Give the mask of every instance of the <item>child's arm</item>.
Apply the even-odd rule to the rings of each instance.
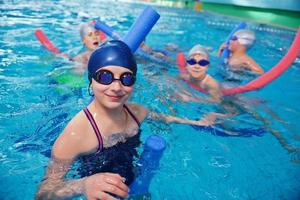
[[[154,112],[149,112],[149,115],[152,119],[166,121],[164,122],[171,123],[176,123],[187,124],[201,126],[209,126],[215,124],[215,119],[211,120],[207,118],[203,117],[205,118],[198,120],[192,120],[184,118],[180,118],[180,117],[163,114]]]
[[[207,86],[206,90],[207,90],[210,96],[211,102],[218,103],[220,103],[221,102],[222,94],[220,85],[215,79],[208,75],[209,77],[208,81],[207,82]]]
[[[90,151],[90,149],[86,143],[86,134],[81,134],[86,132],[87,128],[82,122],[85,115],[81,112],[76,116],[75,116],[55,142],[52,151],[52,157],[50,161],[45,175],[41,183],[35,196],[35,200],[41,200],[54,199],[58,200],[67,199],[83,195],[88,199],[110,199],[113,197],[109,193],[125,198],[128,196],[128,189],[124,182],[124,178],[117,174],[109,173],[99,173],[78,179],[65,179],[65,176],[73,162],[77,157]]]
[[[88,61],[87,57],[89,57],[88,53],[87,52],[83,52],[73,57],[72,60],[79,63],[86,64],[87,64],[87,59]]]
[[[257,64],[252,58],[248,57],[249,58],[245,61],[246,65],[246,68],[251,71],[258,74],[263,74],[264,72],[264,70],[260,67],[261,66]]]

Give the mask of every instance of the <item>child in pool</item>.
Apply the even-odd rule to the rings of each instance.
[[[202,119],[213,122],[218,118],[221,119],[228,119],[241,114],[242,113],[247,113],[251,117],[262,123],[264,128],[265,129],[272,134],[287,151],[296,155],[294,156],[299,156],[299,149],[294,147],[289,144],[280,132],[270,127],[270,123],[254,109],[251,109],[253,105],[246,99],[239,96],[231,96],[223,97],[219,83],[214,79],[208,75],[206,75],[206,71],[209,63],[206,62],[205,59],[208,61],[209,56],[207,50],[200,45],[196,45],[189,51],[188,58],[186,68],[188,74],[182,76],[182,78],[191,82],[197,84],[207,91],[209,95],[210,95],[214,102],[219,103],[220,107],[217,112],[211,112],[206,114]],[[203,102],[203,100],[198,97],[193,96],[192,94],[185,91],[182,93],[178,93],[183,100],[188,101]],[[250,35],[254,36],[249,32],[245,30],[236,33],[237,37],[244,38],[241,42],[246,45],[246,38],[250,39]],[[230,132],[230,128],[226,133],[237,136],[239,133]],[[222,123],[225,130],[228,129],[226,123]],[[209,76],[206,82],[205,80],[205,76]],[[245,37],[246,33],[249,33],[248,37]],[[295,158],[296,162],[299,162],[299,159]],[[245,60],[252,59],[250,58],[245,58]],[[192,57],[195,60],[191,60]],[[201,71],[201,66],[203,67]],[[244,37],[240,36],[243,35]]]
[[[206,101],[213,102],[220,102],[222,94],[221,93],[221,88],[218,82],[212,77],[206,73],[208,69],[209,63],[209,54],[206,48],[205,48],[199,44],[197,44],[189,51],[188,56],[186,67],[187,74],[181,74],[181,78],[192,83],[201,87],[207,91],[210,97]],[[199,102],[201,100],[198,98],[194,97],[186,91],[183,91],[183,93],[179,93],[180,97],[187,101],[195,101]]]
[[[84,45],[86,49],[85,51],[79,54],[72,58],[72,60],[80,64],[76,67],[76,71],[79,73],[83,73],[86,69],[87,64],[90,56],[93,51],[102,43],[106,41],[106,38],[103,32],[100,31],[95,29],[94,24],[91,20],[91,22],[86,22],[80,25],[80,34],[82,42]]]
[[[140,143],[139,137],[141,132],[140,125],[147,116],[154,119],[162,119],[167,122],[183,123],[204,126],[212,124],[203,120],[195,121],[151,112],[141,105],[127,102],[133,91],[136,78],[137,66],[133,55],[129,47],[123,41],[113,40],[103,44],[91,54],[88,64],[88,75],[90,83],[90,88],[94,95],[93,101],[84,109],[78,113],[69,123],[55,142],[52,151],[52,158],[49,163],[46,174],[36,194],[35,199],[69,199],[76,196],[83,195],[88,199],[116,199],[115,197],[127,198],[128,194],[128,187],[134,178],[132,167],[133,156],[137,153],[135,149]],[[77,158],[82,164],[79,168],[81,178],[77,179],[65,180],[65,176],[72,164]]]
[[[230,52],[231,52],[229,57],[228,64],[229,68],[233,71],[239,71],[248,70],[254,73],[259,74],[263,74],[264,70],[247,54],[247,50],[254,44],[255,40],[255,36],[254,32],[251,31],[246,29],[243,29],[239,30],[235,33],[234,34],[230,40],[229,47]],[[222,44],[219,50],[218,55],[220,56],[222,51],[226,46],[226,44]]]

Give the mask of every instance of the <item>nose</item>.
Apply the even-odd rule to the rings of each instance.
[[[199,69],[197,68],[201,68],[201,67],[198,63],[196,64],[195,64],[194,68]]]
[[[114,80],[111,84],[111,89],[114,91],[120,91],[122,87],[121,84],[120,80]]]

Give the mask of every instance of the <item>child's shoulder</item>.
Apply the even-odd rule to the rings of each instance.
[[[87,129],[89,126],[88,120],[83,110],[81,110],[74,116],[68,124],[65,130],[67,130],[67,132],[70,132],[77,131],[81,133],[83,133],[86,131],[80,131],[83,130],[87,130]]]
[[[87,64],[88,61],[91,54],[91,52],[87,51],[80,53],[72,58],[73,61],[85,64]]]
[[[149,111],[143,106],[139,104],[135,103],[126,103],[126,105],[132,114],[138,118],[140,122],[144,120],[144,119],[147,115]]]

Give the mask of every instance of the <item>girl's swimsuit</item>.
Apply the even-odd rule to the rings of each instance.
[[[103,145],[103,140],[101,134],[95,121],[89,110],[85,107],[84,111],[89,121],[93,128],[98,140],[99,145],[98,150],[94,153],[80,157],[80,162],[81,164],[78,169],[81,177],[89,176],[98,173],[107,172],[116,173],[125,178],[126,178],[126,184],[130,185],[134,179],[133,164],[134,157],[138,157],[136,149],[140,144],[140,129],[137,134],[129,138],[124,142],[120,142],[110,147],[105,148]],[[138,125],[139,128],[140,124],[138,120],[125,104],[124,107],[125,109]]]

